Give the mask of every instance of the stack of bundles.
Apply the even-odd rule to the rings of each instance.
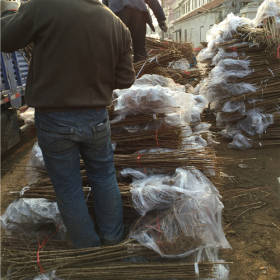
[[[207,102],[204,97],[197,95],[189,94],[185,92],[185,87],[174,83],[171,79],[156,75],[145,75],[137,80],[131,88],[127,89],[114,91],[114,118],[111,122],[112,124],[112,142],[116,142],[115,157],[115,165],[117,170],[126,167],[143,168],[149,172],[150,169],[162,169],[162,173],[173,172],[178,166],[195,166],[204,172],[213,173],[214,159],[213,150],[207,147],[210,134],[208,130],[210,125],[203,123],[201,125],[200,115]],[[133,125],[125,125],[113,128],[118,122],[122,123],[131,117],[137,118],[139,122]],[[155,119],[148,122],[141,121],[143,115],[154,115]],[[157,116],[159,114],[164,114],[160,120]]]
[[[149,57],[146,61],[142,61],[134,63],[134,67],[137,77],[137,78],[144,74],[156,74],[171,78],[177,83],[183,84],[187,84],[196,85],[200,80],[200,71],[196,68],[190,68],[196,65],[196,60],[193,52],[193,48],[192,44],[188,43],[185,44],[155,39],[150,38],[146,38],[146,45],[148,52]]]
[[[213,175],[213,171],[216,158],[211,148],[207,147],[208,143],[211,142],[211,135],[208,129],[210,125],[206,123],[201,123],[200,115],[207,102],[204,96],[189,94],[185,92],[185,86],[174,83],[172,79],[156,75],[145,75],[137,80],[131,88],[127,89],[114,91],[114,106],[109,107],[109,113],[111,117],[112,141],[115,148],[115,165],[118,172],[124,167],[164,168],[164,172],[173,172],[178,166],[194,166],[198,168],[209,175]],[[30,122],[32,118],[29,110],[20,115]],[[35,168],[42,173],[42,167],[35,162]],[[39,155],[39,146],[34,153]],[[85,175],[83,163],[82,162],[83,175]],[[28,172],[36,171],[31,168]],[[30,166],[34,165],[31,161]]]
[[[218,255],[219,248],[231,248],[224,235],[221,222],[221,212],[223,208],[218,191],[210,181],[198,170],[193,168],[187,169],[178,168],[174,175],[149,175],[130,168],[123,170],[122,175],[130,177],[133,181],[130,188],[133,207],[142,217],[137,219],[131,227],[130,238],[117,246],[72,250],[60,233],[66,234],[58,212],[56,202],[50,202],[46,199],[33,199],[22,198],[15,201],[11,204],[1,218],[3,228],[21,235],[2,236],[2,250],[5,256],[4,261],[9,267],[14,279],[33,277],[40,272],[49,272],[57,270],[53,273],[62,279],[92,279],[92,275],[96,275],[96,279],[112,278],[119,279],[128,273],[130,279],[146,279],[150,277],[157,279],[169,279],[174,276],[178,279],[189,279],[200,278],[228,280],[229,270],[225,262],[219,260]],[[39,233],[39,246],[36,239],[29,239],[38,233],[38,227],[44,224],[51,224],[55,226],[50,235],[43,235]],[[139,275],[129,275],[132,270],[139,270]],[[154,276],[161,270],[159,277]],[[43,239],[42,246],[40,235]],[[171,263],[170,258],[174,259]],[[44,246],[44,250],[40,249]]]
[[[280,2],[276,0],[266,0],[259,8],[256,18],[252,20],[235,16],[231,14],[222,22],[211,29],[208,35],[208,45],[206,49],[202,50],[198,57],[200,64],[209,73],[209,77],[204,79],[195,91],[207,98],[215,112],[217,127],[223,128],[222,135],[233,140],[229,147],[243,150],[252,147],[262,147],[280,144],[280,131],[279,127],[280,121],[280,61],[279,57],[280,35]]]

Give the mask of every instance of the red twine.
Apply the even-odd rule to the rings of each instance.
[[[277,58],[279,59],[280,46],[279,44],[277,51]]]
[[[59,228],[61,223],[60,222],[55,232],[50,237],[46,237],[43,242],[44,243],[40,244],[39,239],[38,237],[38,243],[39,245],[37,253],[37,262],[39,266],[41,273],[44,273],[42,266],[40,262],[40,257],[39,255],[40,251],[44,245],[48,242],[48,240],[56,234]]]
[[[156,139],[157,145],[159,148],[158,138],[157,137],[158,131],[156,131]]]
[[[188,75],[192,74],[191,73],[187,71],[181,71],[184,73]]]
[[[237,49],[237,47],[235,46],[233,47],[228,47],[228,49],[230,49],[234,51],[235,53]]]
[[[140,167],[142,167],[139,162],[140,158],[144,155],[143,154],[139,154],[141,155],[137,158],[137,162]]]
[[[144,154],[139,154],[141,155],[137,158],[137,162],[140,167],[142,167],[140,164],[139,159],[140,161],[140,159],[143,155]],[[146,167],[144,167],[144,173],[146,173]]]

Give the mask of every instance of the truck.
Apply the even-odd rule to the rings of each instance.
[[[11,53],[5,53],[1,52],[1,154],[5,153],[9,149],[15,145],[20,141],[20,133],[21,127],[20,123],[18,119],[19,110],[25,103],[25,90],[26,82],[28,71],[28,59],[24,56],[22,52],[18,51]]]

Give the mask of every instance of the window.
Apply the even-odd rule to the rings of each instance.
[[[185,29],[185,41],[187,44],[187,29]]]
[[[203,35],[204,36],[203,32],[204,26],[201,26],[200,29],[200,42],[204,41]]]
[[[185,5],[186,4],[182,5],[181,12],[182,15],[185,14]]]
[[[191,10],[191,0],[189,0],[187,4],[187,12],[188,14]]]
[[[191,28],[190,38],[190,42],[192,42],[193,38],[194,28]]]

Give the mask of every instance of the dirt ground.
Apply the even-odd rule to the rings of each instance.
[[[280,148],[252,149],[244,151],[238,151],[227,148],[227,141],[220,139],[221,144],[215,146],[217,153],[218,160],[223,164],[222,173],[219,173],[215,180],[215,184],[223,197],[222,200],[225,206],[223,214],[223,224],[225,233],[228,240],[232,247],[232,250],[225,250],[220,253],[220,257],[226,261],[233,262],[230,266],[230,280],[276,280],[280,279],[280,184],[276,181],[280,175],[279,160],[280,152]],[[22,142],[17,145],[1,158],[1,179],[1,212],[2,214],[13,199],[9,194],[9,190],[10,186],[18,186],[19,191],[26,185],[25,174],[25,168],[33,143],[37,140],[34,138],[25,138]],[[233,158],[233,161],[226,160],[221,157]]]

